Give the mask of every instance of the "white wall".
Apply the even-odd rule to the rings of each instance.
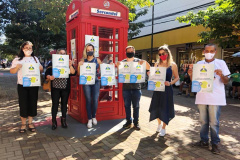
[[[188,14],[186,13],[192,10],[188,10],[195,7],[198,7],[194,9],[192,9],[193,12],[197,12],[197,11],[206,9],[209,5],[213,5],[215,0],[155,0],[154,15],[154,33],[155,33],[172,29],[188,25],[184,23],[181,24],[177,21],[175,21],[176,17],[177,17]],[[144,22],[144,23],[146,27],[141,28],[141,33],[137,36],[133,38],[135,38],[151,34],[152,28],[151,23],[152,25],[152,7],[150,7],[147,14],[138,18],[135,22]],[[139,8],[137,8],[137,12],[138,11],[142,10]],[[175,13],[177,12],[182,12],[180,13]],[[173,15],[168,15],[170,14],[175,14]]]

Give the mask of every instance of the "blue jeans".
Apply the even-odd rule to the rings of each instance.
[[[100,84],[99,80],[97,80],[94,85],[83,85],[83,88],[86,100],[86,106],[88,119],[91,119],[96,117],[96,113],[98,105],[98,100],[100,88]]]
[[[131,103],[133,106],[133,119],[134,117],[133,122],[134,124],[138,124],[139,114],[139,103],[141,96],[141,90],[131,89],[133,90],[123,90],[123,95],[125,107],[126,116],[126,120],[128,121],[132,121],[131,114]]]
[[[220,142],[219,133],[219,119],[221,110],[221,106],[211,105],[198,105],[198,107],[200,114],[201,129],[200,134],[201,140],[204,142],[208,142],[209,138],[208,134],[209,132],[209,127],[210,125],[211,139],[211,144],[217,144]]]

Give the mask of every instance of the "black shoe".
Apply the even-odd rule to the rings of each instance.
[[[219,145],[216,144],[212,144],[212,148],[211,152],[215,154],[220,154]]]
[[[123,126],[123,128],[128,129],[131,127],[132,122],[131,121],[127,121]]]
[[[182,95],[182,92],[180,92],[176,95],[180,95],[178,96]]]
[[[52,130],[58,129],[57,128],[57,122],[58,121],[54,120],[52,122]]]
[[[205,148],[209,147],[209,143],[207,142],[203,142],[202,140],[198,142],[192,144],[193,147],[200,147]]]
[[[62,128],[67,128],[68,126],[66,122],[66,118],[61,117],[61,124]]]
[[[140,130],[141,129],[138,123],[136,124],[134,124],[134,129],[136,130]]]

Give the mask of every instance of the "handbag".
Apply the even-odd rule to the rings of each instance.
[[[50,92],[51,90],[51,80],[47,79],[45,79],[42,84],[43,90],[47,92]],[[50,65],[47,69],[52,68]]]
[[[51,80],[47,80],[47,79],[43,82],[43,86],[42,86],[44,91],[49,92],[51,91]]]
[[[180,86],[180,78],[175,84],[175,86]]]

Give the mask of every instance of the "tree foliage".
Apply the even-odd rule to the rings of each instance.
[[[177,18],[177,20],[181,23],[190,23],[192,27],[193,26],[204,26],[206,29],[206,31],[199,33],[200,38],[198,42],[207,43],[212,40],[216,43],[225,48],[226,47],[234,47],[239,44],[238,38],[240,35],[240,0],[216,0],[214,5],[209,7],[205,10],[202,10],[197,13],[190,12],[183,16]]]
[[[70,4],[72,0],[31,0],[29,3],[29,0],[23,0],[23,1],[20,6],[21,10],[25,11],[32,7],[36,9],[41,10],[49,14],[46,14],[44,20],[40,21],[40,25],[45,29],[51,30],[55,33],[59,33],[61,30],[61,26],[66,23],[65,22],[65,18],[68,5]],[[136,19],[139,16],[145,12],[139,12],[141,13],[137,14],[136,13],[135,7],[138,6],[143,7],[148,6],[149,8],[152,4],[151,0],[117,0],[127,6],[129,9],[129,20],[132,21]]]

